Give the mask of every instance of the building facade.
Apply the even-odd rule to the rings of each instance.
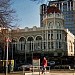
[[[9,37],[11,40],[11,42],[9,42],[9,59],[13,59],[16,61],[14,62],[18,64],[15,65],[22,63],[24,63],[24,61],[31,62],[32,59],[38,57],[41,59],[44,56],[46,56],[48,60],[48,61],[52,60],[61,62],[61,59],[63,64],[66,60],[67,59],[69,61],[71,61],[67,63],[72,64],[73,64],[73,58],[72,58],[74,55],[74,43],[75,37],[69,30],[64,28],[65,24],[64,23],[64,16],[61,11],[62,10],[60,10],[54,5],[53,5],[49,7],[48,6],[47,10],[43,16],[43,21],[42,19],[43,25],[44,26],[39,27],[33,26],[33,28],[30,28],[26,27],[23,29],[18,29],[20,28],[9,30],[7,32],[7,28],[6,30],[4,28],[3,32],[5,30],[4,35],[2,31],[3,36],[2,38],[4,39]],[[4,47],[6,51],[6,43],[5,43],[3,49]]]
[[[58,0],[53,0],[55,1],[49,1],[48,5],[46,4],[42,4],[40,7],[40,24],[41,28],[43,25],[43,21],[42,23],[44,13],[46,12],[44,11],[48,11],[46,9],[51,5],[55,4],[59,9],[60,10],[61,10],[64,15],[64,20],[65,18],[64,22],[65,24],[65,28],[68,28],[75,36],[75,0],[60,0],[62,1]]]
[[[43,19],[43,26],[41,27],[37,27],[35,26],[32,28],[25,27],[24,29],[19,29],[19,28],[15,30],[11,30],[9,33],[9,36],[12,40],[13,41],[9,44],[11,44],[12,58],[16,59],[16,61],[20,60],[22,61],[26,60],[25,61],[27,60],[28,61],[34,57],[38,57],[40,58],[44,56],[45,56],[49,59],[47,60],[53,60],[49,58],[54,57],[55,57],[56,60],[56,57],[63,57],[74,56],[74,36],[69,30],[64,28],[65,24],[64,23],[64,16],[59,9],[55,6],[51,6],[47,9],[48,11],[44,14]]]

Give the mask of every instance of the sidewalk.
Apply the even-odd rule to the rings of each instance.
[[[24,72],[18,72],[20,71],[16,72],[12,72],[7,74],[8,75],[24,75],[22,73]],[[0,73],[0,75],[6,75],[4,73]]]
[[[43,74],[40,72],[40,74],[39,73],[39,72],[32,72],[34,73],[30,72],[27,72],[23,73],[23,71],[20,71],[16,72],[8,73],[8,75],[69,75],[75,75],[74,70],[73,72],[67,71],[53,71],[47,72],[44,74]],[[0,75],[6,75],[4,73],[0,73]]]
[[[39,72],[35,72],[33,73],[25,73],[25,75],[65,75],[65,74],[68,75],[75,75],[75,73],[59,73],[61,72],[57,73],[54,73],[50,72],[52,73],[47,72],[43,74],[41,73],[39,74]]]

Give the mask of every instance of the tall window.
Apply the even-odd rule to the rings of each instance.
[[[61,40],[61,32],[59,36],[60,38]]]
[[[59,42],[59,48],[61,48],[61,42]]]
[[[48,40],[50,40],[50,31],[48,31]]]
[[[44,42],[44,49],[46,49],[46,42]]]
[[[57,30],[57,39],[59,39],[59,34]]]
[[[62,46],[61,42],[56,41],[56,47],[57,49],[62,47]]]
[[[54,48],[53,43],[52,41],[51,43],[51,49],[53,49]]]
[[[48,42],[48,49],[50,49],[50,42]]]
[[[35,49],[37,50],[41,50],[42,48],[42,36],[37,36],[36,38]]]
[[[59,39],[61,39],[61,31],[59,31]]]
[[[50,34],[48,34],[48,40],[50,40]]]
[[[57,31],[57,39],[61,39],[61,31]]]
[[[56,47],[58,50],[58,41],[56,41]]]
[[[57,22],[57,28],[61,28],[61,26],[59,22]]]
[[[31,51],[33,51],[33,41],[34,41],[33,37],[28,37],[27,41],[28,43],[28,49]]]
[[[53,22],[50,22],[48,26],[48,28],[53,28]]]
[[[21,37],[19,40],[20,46],[20,50],[24,50],[23,51],[25,50],[25,46],[26,40],[24,37]]]
[[[51,31],[51,39],[53,39],[53,31]]]
[[[51,21],[48,26],[50,28],[51,25]]]

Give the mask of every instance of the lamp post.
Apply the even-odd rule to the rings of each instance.
[[[6,58],[6,75],[7,75],[8,71],[8,49],[9,41],[8,37],[6,41],[7,45],[7,49]]]
[[[8,74],[8,54],[9,42],[11,42],[11,39],[10,41],[9,36],[6,40],[7,47],[6,50],[7,50],[6,57],[6,75]]]
[[[7,75],[8,71],[8,48],[10,40],[7,36],[7,39],[5,40],[5,34],[8,36],[8,28],[1,28],[0,30],[1,30],[3,37],[4,41],[5,41],[6,41],[6,47],[7,45],[6,52],[6,69],[5,67],[6,70],[5,75]],[[5,58],[5,42],[4,43],[4,55],[3,55]]]

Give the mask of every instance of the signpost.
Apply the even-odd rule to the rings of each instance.
[[[34,69],[38,69],[39,71],[39,75],[40,75],[40,63],[40,59],[36,58],[37,59],[33,59],[33,64],[34,68],[32,69],[36,68]],[[33,72],[34,72],[35,71],[33,71]]]
[[[33,66],[38,66],[36,67],[40,66],[40,59],[33,59]]]

